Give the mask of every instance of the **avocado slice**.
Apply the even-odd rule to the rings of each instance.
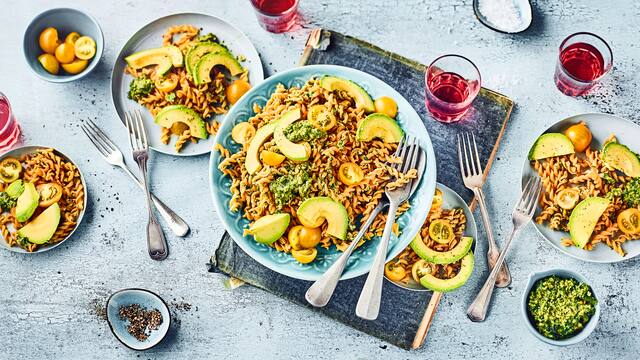
[[[326,219],[328,224],[327,233],[342,240],[346,238],[349,222],[348,214],[346,208],[340,203],[328,197],[313,197],[302,202],[297,211],[298,218],[303,225],[314,228],[321,226]]]
[[[352,81],[334,76],[326,75],[321,80],[321,86],[330,91],[338,90],[345,91],[355,101],[356,107],[363,108],[366,113],[372,113],[375,109],[373,100],[369,94],[359,85]]]
[[[248,231],[249,234],[253,236],[256,241],[260,243],[269,245],[276,241],[284,234],[288,227],[290,220],[290,215],[287,213],[276,213],[278,214],[267,215],[260,218],[251,225]]]
[[[284,133],[284,131],[289,125],[301,119],[292,117],[284,118],[279,121],[274,130],[274,139],[279,150],[288,158],[295,161],[305,161],[309,159],[310,151],[310,147],[307,142],[295,143],[287,139]]]
[[[24,183],[24,190],[17,200],[16,209],[16,219],[20,222],[24,222],[28,220],[33,214],[38,206],[39,198],[39,194],[36,189],[34,184],[30,182]]]
[[[18,179],[10,184],[5,190],[6,194],[10,196],[11,198],[16,199],[23,193],[25,188],[24,183],[22,179]]]
[[[125,60],[130,67],[134,69],[139,69],[148,66],[157,65],[157,70],[160,75],[167,73],[173,66],[180,67],[183,65],[183,56],[181,51],[178,47],[171,45],[140,51],[126,57]]]
[[[259,156],[259,150],[263,143],[273,134],[276,127],[280,121],[293,123],[293,122],[301,117],[300,108],[295,108],[285,113],[279,118],[259,128],[249,144],[245,160],[245,167],[250,174],[253,174],[260,170],[262,166]]]
[[[568,137],[561,133],[545,133],[538,138],[530,150],[528,156],[529,160],[538,160],[546,158],[576,153],[575,152],[573,144]]]
[[[419,232],[414,238],[410,244],[411,247],[418,256],[428,262],[436,264],[447,264],[455,262],[459,260],[467,254],[471,248],[473,241],[473,237],[462,237],[461,239],[455,247],[447,251],[442,252],[434,250],[428,247],[422,240]]]
[[[202,139],[205,139],[209,136],[204,122],[200,115],[190,108],[183,105],[170,105],[165,107],[156,115],[154,120],[156,124],[169,129],[174,123],[181,122],[189,126],[191,136]]]
[[[211,82],[210,73],[214,66],[222,65],[227,68],[232,76],[238,75],[245,71],[245,70],[240,64],[237,59],[227,52],[220,52],[216,53],[210,53],[203,56],[198,61],[192,70],[193,72],[194,82],[198,85]]]
[[[33,220],[17,231],[19,235],[25,238],[30,242],[36,244],[43,244],[48,242],[53,236],[58,227],[61,215],[60,208],[58,203],[54,203],[45,210]]]
[[[597,222],[602,215],[609,204],[609,200],[601,197],[591,197],[585,199],[576,205],[571,214],[569,219],[568,226],[572,241],[577,247],[582,248],[586,245],[590,238]]]
[[[359,125],[356,132],[356,141],[372,141],[374,138],[378,138],[382,140],[386,143],[397,143],[404,137],[404,132],[395,120],[385,114],[379,113],[374,113],[367,116]]]
[[[454,290],[464,285],[473,273],[474,263],[474,257],[473,252],[469,251],[461,260],[461,266],[458,273],[452,279],[440,279],[430,274],[428,274],[420,278],[420,284],[424,287],[434,291],[447,292]]]
[[[640,160],[637,154],[630,150],[627,146],[614,142],[609,142],[604,147],[602,151],[602,160],[608,165],[624,173],[625,175],[633,177],[640,177]]]
[[[199,42],[188,51],[185,57],[185,66],[188,73],[193,77],[193,72],[198,61],[206,54],[211,53],[228,52],[227,48],[220,44],[212,42]]]

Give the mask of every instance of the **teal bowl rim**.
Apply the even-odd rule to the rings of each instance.
[[[553,268],[551,269],[530,273],[524,290],[521,297],[521,304],[520,309],[527,328],[537,339],[548,344],[556,346],[567,346],[579,343],[589,337],[599,323],[601,308],[601,298],[592,287],[587,279],[579,273],[569,269],[563,268]],[[588,285],[597,301],[595,312],[582,330],[569,338],[558,340],[548,338],[539,333],[534,327],[529,316],[527,305],[527,300],[533,286],[537,281],[553,275],[564,277],[570,277]]]
[[[128,348],[137,351],[143,351],[148,350],[156,346],[162,342],[168,334],[171,328],[172,323],[172,319],[171,312],[168,305],[162,297],[155,293],[149,290],[141,288],[131,287],[133,288],[124,288],[116,291],[111,294],[106,301],[104,306],[107,322],[111,332],[114,336],[119,341]],[[147,347],[137,349],[130,346],[123,341],[116,333],[113,327],[109,313],[108,308],[109,304],[114,296],[125,291],[138,291],[150,294],[151,297],[154,297],[160,300],[169,315],[167,330],[162,335],[156,342]]]
[[[46,81],[54,83],[65,83],[74,81],[82,78],[93,71],[102,58],[104,47],[104,37],[102,29],[97,20],[87,12],[72,8],[62,7],[64,8],[55,8],[47,10],[39,14],[32,19],[27,26],[23,34],[22,51],[28,66],[33,73],[40,78]],[[29,54],[27,54],[27,43],[34,39],[27,39],[27,35],[36,21],[52,13],[64,11],[71,12],[83,15],[90,19],[98,31],[99,35],[99,39],[94,39],[96,42],[96,53],[85,70],[78,74],[67,76],[58,76],[52,74],[52,78],[45,77],[34,68]]]
[[[403,107],[408,114],[406,116],[415,119],[417,126],[423,126],[425,137],[419,139],[427,158],[427,164],[416,193],[409,199],[410,203],[414,204],[418,196],[422,195],[420,202],[426,202],[431,203],[436,183],[437,161],[429,133],[426,128],[423,120],[408,101],[392,87],[377,77],[362,71],[347,67],[335,65],[307,65],[286,70],[273,75],[251,89],[238,101],[224,119],[221,125],[221,130],[229,122],[233,123],[237,113],[247,109],[248,103],[254,94],[258,94],[265,88],[285,81],[290,76],[294,76],[299,72],[312,72],[329,74],[349,78],[349,74],[357,74],[356,76],[367,79],[384,87],[387,96],[397,97],[399,105]],[[283,275],[302,280],[315,281],[322,275],[323,271],[297,271],[288,265],[278,264],[265,257],[249,246],[243,238],[237,239],[233,232],[227,231],[236,244],[252,258],[262,265]],[[225,200],[221,196],[220,191],[216,185],[214,177],[219,171],[216,166],[220,158],[219,151],[211,151],[209,166],[209,185],[213,200],[215,211],[226,229],[234,229],[234,232],[239,232],[235,225],[227,220],[222,214],[228,211],[224,205]],[[408,245],[415,233],[404,239],[402,243],[398,242],[395,236],[392,240],[386,261],[393,258]],[[348,264],[340,280],[352,279],[367,273],[369,269],[368,265],[355,267]],[[423,223],[426,218],[428,211],[412,206],[411,219],[415,218]],[[370,266],[380,237],[376,237],[370,242],[373,254],[367,261]],[[223,137],[229,135],[218,130],[214,144],[223,143]]]

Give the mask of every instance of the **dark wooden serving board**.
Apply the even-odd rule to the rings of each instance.
[[[473,194],[465,188],[460,177],[456,147],[456,134],[468,131],[475,132],[486,175],[489,170],[514,104],[512,100],[494,91],[482,88],[471,109],[459,123],[443,124],[432,119],[424,106],[424,65],[346,35],[326,30],[314,30],[310,37],[299,65],[320,64],[332,64],[345,66],[361,70],[379,78],[394,88],[409,101],[423,120],[431,138],[437,159],[437,180],[460,194],[470,205],[473,201]],[[355,306],[366,276],[340,282],[331,301],[326,307],[316,310],[352,327],[405,349],[410,348],[424,312],[432,297],[432,292],[418,292],[405,290],[385,281],[380,316],[376,321],[365,321],[355,316]],[[210,271],[224,273],[266,290],[300,305],[310,307],[306,302],[304,295],[311,282],[293,279],[270,270],[261,265],[241,250],[226,232],[211,259]],[[440,296],[435,296],[432,306],[437,306]]]

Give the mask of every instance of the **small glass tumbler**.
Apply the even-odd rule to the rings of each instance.
[[[10,150],[19,140],[21,132],[19,125],[12,111],[8,98],[0,91],[0,154]]]
[[[439,57],[432,62],[426,70],[425,77],[425,103],[427,108],[433,117],[438,121],[448,123],[458,121],[467,112],[480,90],[481,86],[481,76],[479,71],[475,65],[465,57],[459,55],[448,54]]]
[[[296,21],[297,15],[297,9],[299,0],[250,0],[253,6],[258,20],[261,26],[267,31],[275,33],[280,33],[288,31],[292,28]]]
[[[562,42],[559,48],[559,55],[555,71],[554,80],[558,89],[567,96],[577,96],[585,94],[591,90],[601,78],[605,76],[612,67],[613,55],[610,47],[602,38],[594,34],[585,32],[581,32],[570,35]]]

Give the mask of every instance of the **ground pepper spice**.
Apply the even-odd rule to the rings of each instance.
[[[119,309],[119,316],[122,321],[126,320],[130,323],[127,327],[127,331],[139,341],[145,341],[153,330],[157,330],[163,321],[163,316],[158,309],[148,310],[142,307],[138,304],[130,304],[132,305],[122,306]]]

